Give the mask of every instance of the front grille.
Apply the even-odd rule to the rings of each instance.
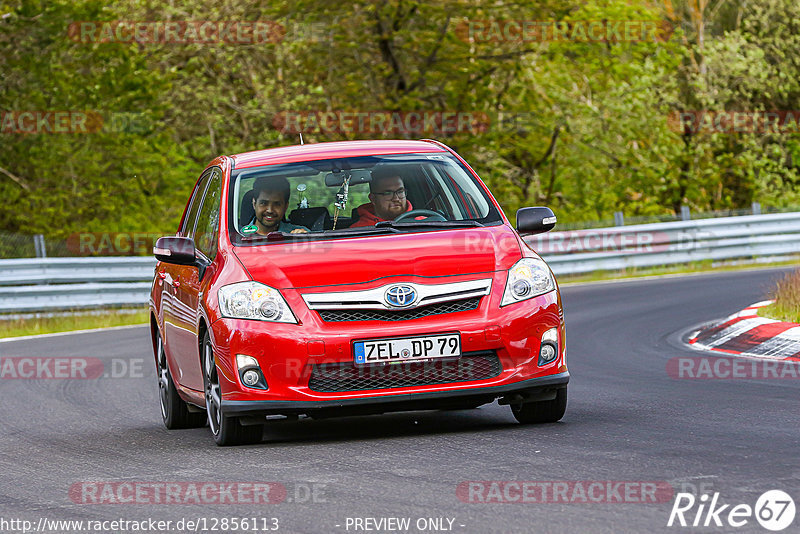
[[[480,301],[480,297],[445,302],[406,310],[318,310],[323,321],[330,322],[359,321],[402,321],[416,319],[433,315],[452,313],[477,309]]]
[[[461,358],[456,360],[438,360],[422,362],[408,362],[375,366],[356,367],[352,362],[342,362],[314,365],[309,383],[309,389],[319,392],[337,392],[378,389],[384,389],[489,379],[498,376],[503,369],[495,351],[482,351],[463,354]]]

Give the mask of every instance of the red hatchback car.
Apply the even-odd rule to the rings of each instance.
[[[565,413],[569,376],[565,360],[565,330],[560,295],[554,276],[543,260],[521,239],[475,171],[450,148],[435,141],[364,141],[308,144],[219,157],[210,163],[195,185],[176,236],[160,238],[153,250],[158,261],[151,293],[151,327],[164,425],[171,429],[209,425],[217,445],[257,443],[269,419],[368,414],[408,410],[473,408],[500,399],[521,423],[556,422]],[[521,234],[552,230],[556,220],[549,208],[519,209],[516,224]]]

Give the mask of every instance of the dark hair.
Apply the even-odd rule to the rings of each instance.
[[[288,203],[290,196],[290,186],[288,181],[285,177],[279,176],[273,176],[271,177],[264,177],[256,179],[252,190],[254,199],[258,199],[262,191],[282,193],[286,202]]]
[[[374,193],[377,187],[377,184],[383,180],[395,177],[399,177],[403,179],[399,171],[399,166],[393,165],[381,165],[374,168],[371,173],[371,180],[369,183],[370,193]]]

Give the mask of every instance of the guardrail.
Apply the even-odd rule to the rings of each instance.
[[[678,264],[702,260],[748,259],[755,261],[773,261],[789,259],[800,253],[800,213],[782,213],[613,227],[542,234],[525,237],[526,241],[543,256],[557,275],[562,275]],[[146,304],[156,261],[151,257],[102,257],[98,258],[41,258],[0,260],[0,313],[13,313],[68,309],[142,306]]]
[[[98,258],[40,258],[0,260],[0,313],[32,312],[65,309],[82,309],[116,307],[137,307],[146,305],[156,263],[154,257],[102,257]]]
[[[572,274],[680,264],[704,260],[726,260],[744,258],[760,261],[776,261],[790,259],[800,252],[800,213],[783,213],[624,226],[551,233],[525,237],[526,241],[546,260],[556,275]]]
[[[59,284],[79,282],[126,282],[151,281],[154,274],[155,258],[149,257],[47,258],[40,258],[0,260],[0,286]]]

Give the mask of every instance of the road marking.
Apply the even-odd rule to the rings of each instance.
[[[10,342],[15,341],[33,339],[49,338],[52,337],[87,333],[119,330],[145,327],[149,325],[146,322],[141,324],[99,328],[78,330],[73,331],[53,333],[33,335],[13,337],[0,339],[0,343]]]

